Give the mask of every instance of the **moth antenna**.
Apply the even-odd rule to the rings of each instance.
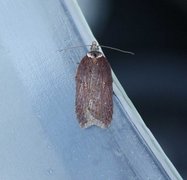
[[[114,50],[117,51],[128,54],[135,55],[135,53],[129,51],[125,51],[120,49],[108,46],[102,45],[98,45],[101,47]]]
[[[58,49],[59,52],[75,48],[85,47],[89,47],[87,46],[91,47],[90,50],[91,51],[98,51],[99,49],[99,47],[101,47],[114,50],[117,51],[128,54],[135,55],[135,53],[129,51],[125,51],[118,48],[110,47],[111,46],[100,45],[95,41],[93,41],[91,45],[83,45],[77,46],[66,48],[59,50]]]
[[[75,48],[86,47],[90,46],[91,47],[93,45],[79,45],[81,46],[76,46],[62,49],[58,50],[59,52],[71,49]]]

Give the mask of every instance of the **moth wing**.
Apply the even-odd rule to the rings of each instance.
[[[97,84],[94,85],[99,88],[97,89],[96,87],[95,98],[95,103],[93,107],[92,105],[93,115],[99,122],[99,126],[102,127],[108,127],[111,122],[112,118],[113,110],[113,100],[112,98],[113,94],[112,81],[111,68],[107,60],[104,56],[103,56],[98,59],[98,70],[99,68],[97,75]],[[94,99],[94,97],[91,98]]]
[[[87,120],[86,121],[85,113],[88,106],[88,98],[89,100],[88,91],[88,83],[89,77],[87,77],[87,74],[89,74],[90,68],[89,61],[90,61],[88,57],[86,55],[81,61],[77,69],[76,80],[76,103],[75,101],[76,107],[76,111],[77,117],[79,121],[79,124],[85,124]]]
[[[113,92],[112,87],[112,80],[111,69],[109,64],[106,58],[102,56],[96,59],[85,56],[80,63],[77,70],[76,81],[76,111],[80,126],[85,128],[90,126],[95,125],[99,126],[103,128],[108,127],[112,119],[113,107],[113,103],[112,96]]]

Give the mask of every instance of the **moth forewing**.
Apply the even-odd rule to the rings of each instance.
[[[102,128],[107,128],[110,124],[112,119],[113,109],[113,105],[112,94],[113,96],[112,81],[111,68],[106,58],[102,53],[98,51],[98,47],[93,44],[92,43],[91,50],[81,61],[78,67],[76,77],[76,112],[79,123],[82,128],[86,128],[94,125],[98,126]]]

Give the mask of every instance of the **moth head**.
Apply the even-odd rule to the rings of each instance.
[[[90,52],[87,53],[87,56],[91,58],[98,58],[104,55],[99,51],[99,46],[97,42],[95,41],[93,41],[90,49]]]
[[[91,53],[93,51],[99,51],[99,46],[97,42],[95,41],[93,41],[90,49]]]

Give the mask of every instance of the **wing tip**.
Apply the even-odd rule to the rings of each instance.
[[[88,128],[92,126],[97,126],[103,129],[108,128],[110,125],[111,121],[104,122],[96,119],[94,120],[89,120],[85,122],[79,122],[80,127],[83,128]]]

